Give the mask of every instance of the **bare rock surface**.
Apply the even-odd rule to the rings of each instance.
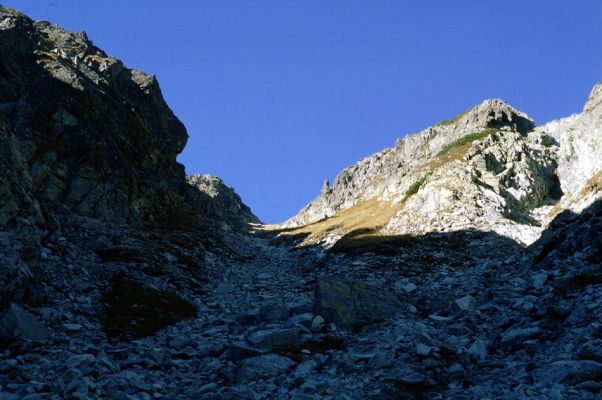
[[[34,21],[15,11],[0,6],[0,164],[7,173],[0,177],[0,399],[124,398],[129,399],[490,399],[535,398],[597,399],[602,395],[602,202],[599,197],[600,86],[595,87],[583,113],[536,128],[526,115],[495,99],[415,135],[343,172],[331,186],[326,183],[318,200],[288,223],[290,227],[326,217],[321,223],[331,230],[331,248],[255,224],[256,220],[237,195],[218,178],[196,175],[187,178],[174,158],[185,142],[185,131],[162,100],[155,78],[125,66],[92,45],[84,33],[69,33],[47,22]],[[393,203],[377,228],[353,219],[354,231],[344,234],[328,221],[370,199]],[[363,215],[377,219],[380,203],[372,202]],[[462,144],[455,142],[476,131],[478,138]]]
[[[473,229],[492,231],[527,245],[535,241],[554,216],[564,209],[580,211],[601,197],[602,157],[601,93],[600,84],[594,87],[582,113],[538,127],[525,115],[500,100],[488,100],[467,111],[416,134],[399,139],[394,147],[372,155],[345,169],[337,176],[332,187],[326,182],[319,196],[296,215],[282,224],[282,228],[312,233],[307,241],[330,247],[346,235],[354,233],[353,226],[370,226],[371,234],[398,235]],[[317,235],[313,229],[327,223],[329,219],[336,220],[329,228]],[[370,212],[362,213],[369,206]]]

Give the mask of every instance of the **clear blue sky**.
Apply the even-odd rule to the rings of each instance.
[[[187,148],[179,158],[189,173],[208,173],[222,177],[265,222],[277,222],[289,217],[318,194],[324,179],[332,179],[343,168],[383,148],[393,146],[395,138],[415,132],[493,96],[504,99],[542,123],[580,111],[593,84],[602,80],[602,1],[412,1],[255,1],[49,0],[14,0],[1,2],[38,19],[46,19],[74,31],[85,30],[94,43],[130,66],[156,74],[170,106],[187,127],[190,137]]]

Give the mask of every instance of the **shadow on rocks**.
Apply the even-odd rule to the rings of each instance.
[[[113,280],[110,287],[103,297],[103,301],[108,307],[103,321],[103,326],[108,337],[113,340],[132,340],[151,335],[164,328],[185,319],[194,317],[196,313],[194,306],[185,300],[172,293],[151,288],[138,281],[128,277],[123,274],[119,274]]]

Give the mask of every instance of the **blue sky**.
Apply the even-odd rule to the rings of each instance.
[[[276,223],[289,217],[318,194],[324,179],[332,179],[341,169],[374,152],[394,145],[395,139],[445,119],[488,98],[502,98],[541,123],[580,111],[593,84],[602,80],[602,1],[376,1],[254,1],[50,0],[14,0],[1,3],[19,9],[35,19],[46,19],[74,31],[85,30],[94,43],[130,66],[157,75],[168,104],[187,127],[190,137],[187,147],[179,158],[189,173],[209,173],[224,178],[263,221]]]

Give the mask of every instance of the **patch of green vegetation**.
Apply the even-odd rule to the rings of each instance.
[[[457,121],[463,116],[468,113],[471,109],[468,109],[458,114],[452,118],[441,121],[440,122],[435,125],[437,126],[444,126],[449,125]]]
[[[474,141],[479,140],[488,136],[493,133],[497,132],[497,129],[493,128],[488,128],[483,131],[472,133],[462,137],[451,143],[443,147],[441,151],[436,155],[439,156],[444,155],[453,149]]]
[[[433,172],[429,172],[417,181],[415,182],[407,189],[403,199],[402,198],[402,203],[404,203],[408,198],[417,193],[420,188],[421,188],[428,178],[432,173]]]

